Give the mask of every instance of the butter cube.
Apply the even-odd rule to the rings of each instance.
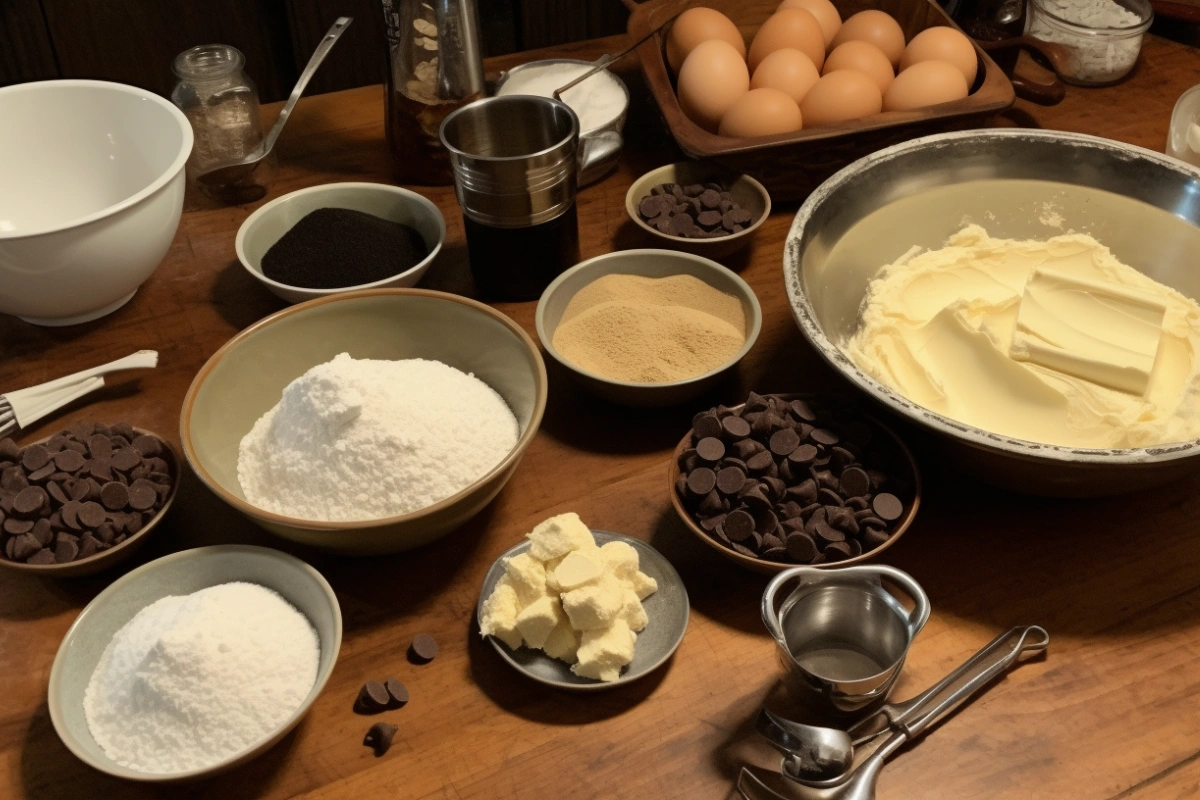
[[[523,637],[517,626],[520,604],[516,592],[506,576],[501,578],[485,602],[479,619],[482,636],[496,636],[513,650],[522,646]]]
[[[578,515],[572,512],[553,517],[537,525],[527,537],[531,542],[530,555],[537,560],[544,562],[563,556],[574,550],[595,548],[595,541],[589,529],[583,524]]]
[[[581,643],[577,653],[578,662],[572,667],[572,671],[579,676],[605,681],[614,681],[618,679],[622,669],[633,660],[636,636],[624,620],[617,619],[609,627],[584,631],[581,638]]]
[[[577,659],[577,653],[581,640],[581,634],[573,629],[569,621],[564,614],[561,621],[551,632],[545,641],[543,649],[550,657],[558,659],[573,665]]]
[[[604,564],[609,572],[619,578],[630,579],[639,569],[639,559],[637,551],[628,543],[620,541],[612,541],[599,548],[601,557]]]
[[[625,598],[622,587],[619,582],[606,575],[605,579],[594,582],[562,594],[562,606],[575,630],[585,631],[609,626],[622,610]]]
[[[509,559],[505,563],[506,576],[516,592],[521,608],[531,604],[547,595],[546,574],[543,564],[528,553],[522,553]]]
[[[549,596],[544,596],[522,610],[516,619],[516,626],[527,646],[533,648],[542,648],[545,644],[548,637],[560,622],[566,620],[558,600]]]
[[[602,567],[588,552],[598,553],[602,551],[588,551],[576,550],[567,554],[553,571],[554,582],[560,591],[571,591],[600,577],[602,573]]]
[[[639,600],[644,600],[648,597],[656,592],[658,588],[656,580],[652,577],[639,571],[635,571],[633,575],[626,581],[627,586],[636,594]]]
[[[618,619],[625,621],[634,632],[641,632],[648,623],[648,617],[639,597],[632,589],[624,588],[622,592],[623,600],[622,607],[618,615]]]

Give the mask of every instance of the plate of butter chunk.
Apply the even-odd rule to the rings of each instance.
[[[677,648],[687,627],[690,603],[678,573],[658,551],[640,540],[610,532],[589,529],[575,513],[565,513],[542,522],[495,562],[485,577],[477,611],[480,632],[511,665],[534,680],[560,688],[585,691],[609,688],[636,680],[661,666]]]

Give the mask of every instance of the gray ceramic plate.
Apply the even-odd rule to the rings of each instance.
[[[169,782],[207,777],[245,763],[274,746],[298,723],[325,686],[338,656],[343,631],[339,605],[333,590],[318,571],[293,556],[267,548],[239,545],[221,545],[183,551],[152,561],[116,580],[87,605],[65,635],[51,669],[48,700],[52,723],[63,742],[76,756],[95,769],[117,777],[146,782]],[[252,582],[274,590],[306,616],[318,634],[321,649],[316,680],[306,700],[271,736],[245,751],[207,768],[180,773],[154,774],[134,771],[111,760],[93,738],[84,715],[83,697],[95,667],[113,635],[144,607],[166,596],[188,594],[204,588],[234,581]]]
[[[592,530],[598,546],[613,541],[623,541],[634,547],[638,552],[641,571],[654,578],[658,584],[658,591],[642,601],[648,617],[648,625],[637,637],[634,659],[615,682],[602,682],[576,676],[565,662],[550,657],[540,650],[522,647],[514,651],[494,636],[488,638],[502,658],[519,671],[536,681],[559,688],[578,691],[597,691],[624,685],[648,674],[658,668],[674,653],[686,631],[689,614],[689,600],[682,581],[672,565],[655,549],[641,540],[610,532]],[[504,561],[529,550],[529,540],[524,540],[496,560],[485,577],[477,609],[477,621],[482,612],[483,603],[504,573]]]

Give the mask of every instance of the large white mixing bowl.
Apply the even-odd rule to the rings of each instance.
[[[180,221],[185,183],[184,165],[192,149],[193,135],[188,119],[169,102],[143,89],[114,83],[82,80],[60,80],[23,84],[0,89],[0,313],[13,314],[39,325],[69,325],[96,319],[121,307],[162,261]]]

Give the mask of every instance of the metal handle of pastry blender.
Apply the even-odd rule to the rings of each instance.
[[[950,712],[959,704],[1002,673],[1024,655],[1044,651],[1049,643],[1049,634],[1040,626],[1019,626],[999,635],[946,677],[919,695],[904,702],[886,705],[874,714],[851,727],[848,732],[856,748],[891,729],[907,730],[912,738]],[[927,712],[933,701],[965,678],[970,678],[954,696],[960,696],[959,701],[936,714],[932,711]],[[939,704],[934,710],[942,708]]]

